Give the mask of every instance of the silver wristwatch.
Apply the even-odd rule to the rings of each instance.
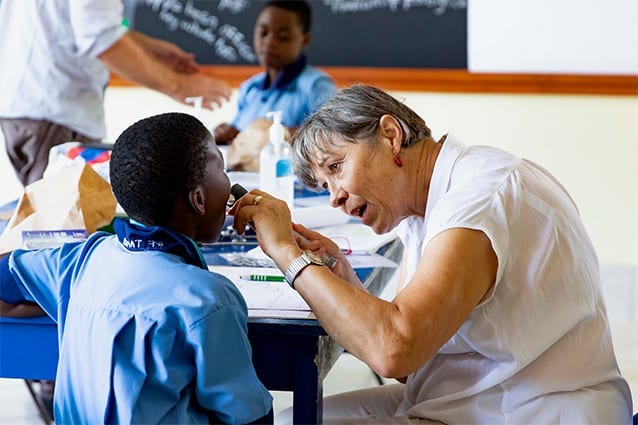
[[[307,266],[312,265],[324,266],[325,264],[320,256],[309,250],[305,250],[301,255],[293,260],[288,266],[285,273],[285,280],[294,290],[294,281],[302,270],[306,268]]]

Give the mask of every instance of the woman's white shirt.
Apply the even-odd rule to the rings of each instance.
[[[492,288],[456,333],[433,358],[408,377],[404,402],[397,413],[429,418],[451,423],[620,423],[631,418],[631,399],[629,387],[618,371],[601,292],[598,261],[575,204],[561,184],[542,167],[495,148],[482,146],[464,146],[448,135],[437,160],[430,186],[425,217],[409,217],[399,225],[399,233],[406,250],[406,283],[411,279],[429,241],[438,234],[450,228],[467,228],[480,230],[488,236],[498,259],[497,277]]]

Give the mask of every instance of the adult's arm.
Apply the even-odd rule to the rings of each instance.
[[[0,300],[0,316],[18,318],[43,316],[46,313],[36,304],[31,302],[27,302],[15,304],[10,304]]]
[[[429,243],[413,277],[391,302],[387,302],[343,283],[320,267],[309,267],[307,272],[301,274],[295,286],[299,292],[309,303],[324,329],[350,352],[363,360],[379,374],[389,377],[402,377],[410,374],[436,353],[441,346],[455,333],[487,292],[495,280],[497,267],[497,260],[488,237],[481,231],[457,228],[442,232]],[[293,259],[284,257],[283,265]]]
[[[203,106],[212,109],[228,99],[231,93],[231,88],[225,83],[198,71],[197,65],[191,57],[176,46],[170,43],[158,40],[133,32],[128,32],[112,45],[98,56],[108,69],[122,77],[135,83],[163,93],[184,104],[186,97],[203,96]]]
[[[129,30],[128,34],[143,47],[145,51],[150,53],[166,66],[179,73],[194,73],[200,70],[199,64],[195,61],[194,54],[186,52],[173,43],[160,39],[148,36],[140,32],[133,30]]]
[[[497,269],[497,258],[489,239],[483,232],[464,228],[454,228],[442,232],[429,242],[415,274],[394,299],[388,302],[374,296],[358,286],[350,284],[326,267],[308,266],[295,279],[295,288],[308,303],[324,328],[340,345],[361,359],[382,376],[400,378],[413,372],[434,354],[459,328],[494,283]],[[303,252],[291,235],[288,217],[282,214],[281,202],[261,192],[257,192],[264,197],[257,207],[252,205],[253,196],[244,196],[230,211],[235,214],[235,226],[238,230],[248,222],[252,222],[262,248],[275,262],[280,270],[285,270],[292,260]],[[310,233],[303,236],[311,237]]]

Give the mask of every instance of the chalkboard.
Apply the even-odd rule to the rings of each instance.
[[[313,10],[312,39],[307,51],[310,64],[321,66],[407,68],[434,68],[467,69],[467,0],[315,0],[310,2]],[[258,62],[252,48],[254,22],[264,2],[245,0],[124,0],[125,14],[129,27],[152,36],[172,41],[187,51],[194,53],[197,61],[202,64],[254,65]]]

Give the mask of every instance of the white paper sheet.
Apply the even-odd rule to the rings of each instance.
[[[258,268],[223,266],[209,265],[209,270],[223,275],[230,279],[237,287],[245,298],[248,308],[253,309],[288,310],[310,311],[310,308],[300,295],[285,282],[258,282],[241,279],[241,276],[252,274],[269,275],[275,275],[282,276],[282,274],[277,268]]]

